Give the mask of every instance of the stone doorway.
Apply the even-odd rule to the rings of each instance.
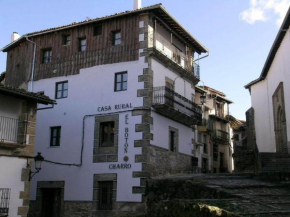
[[[272,97],[273,105],[274,126],[275,135],[276,147],[276,152],[279,153],[288,153],[287,142],[287,134],[285,108],[284,97],[283,82],[281,82],[278,86]]]
[[[42,206],[41,217],[60,217],[61,215],[61,195],[62,189],[60,188],[43,188],[41,189],[42,193]]]

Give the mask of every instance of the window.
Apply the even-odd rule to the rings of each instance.
[[[60,126],[56,127],[51,127],[50,145],[50,146],[54,147],[52,146],[60,146],[61,129],[61,127]]]
[[[99,183],[98,181],[99,187],[99,195],[98,210],[112,210],[113,206],[112,207],[113,197],[113,181],[100,181]]]
[[[79,51],[82,52],[86,50],[86,38],[83,38],[79,39]]]
[[[195,94],[192,94],[191,97],[193,103],[195,103]]]
[[[52,58],[52,50],[50,49],[45,49],[47,50],[43,50],[42,63],[50,63]]]
[[[205,135],[203,135],[203,153],[207,153],[207,136]]]
[[[93,33],[94,36],[97,36],[102,35],[102,25],[96,25],[98,26],[94,26]]]
[[[62,81],[64,82],[60,82],[56,83],[56,89],[55,98],[58,99],[63,98],[67,98],[68,94],[68,81]]]
[[[65,45],[69,45],[71,40],[71,36],[69,35],[63,35],[62,37],[62,41],[63,43],[61,44]]]
[[[100,146],[102,147],[113,146],[114,144],[114,122],[102,122],[104,123],[100,123]]]
[[[218,146],[215,142],[213,145],[213,159],[214,161],[218,161]]]
[[[175,152],[176,152],[176,143],[175,138],[176,134],[175,136],[176,133],[174,131],[170,131],[170,151]]]
[[[114,32],[113,33],[113,39],[112,43],[113,45],[117,45],[121,44],[121,32],[120,31],[116,31]]]
[[[179,49],[176,45],[172,44],[173,46],[173,60],[179,64],[181,64],[181,53],[182,53],[181,49]]]
[[[115,92],[122,91],[128,90],[127,89],[127,72],[119,72],[121,73],[116,73],[115,76]]]
[[[200,133],[198,133],[198,142],[201,143],[202,143],[202,134]]]

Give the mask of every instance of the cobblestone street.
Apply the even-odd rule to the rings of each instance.
[[[190,174],[186,175],[182,175],[167,177],[167,181],[171,180],[173,182],[178,181],[191,182],[195,186],[202,186],[201,191],[217,192],[214,194],[205,194],[204,198],[197,196],[197,199],[190,198],[185,198],[183,199],[195,203],[200,203],[212,206],[215,206],[230,212],[235,216],[257,216],[261,217],[276,216],[290,216],[290,194],[289,183],[288,181],[276,182],[263,181],[260,177],[249,174],[227,174],[223,175],[215,174]],[[160,180],[164,180],[164,178],[160,178]]]

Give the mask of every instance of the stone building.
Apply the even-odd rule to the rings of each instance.
[[[284,158],[288,158],[290,151],[290,80],[290,75],[289,71],[290,67],[290,62],[288,61],[290,57],[290,32],[289,28],[290,22],[290,7],[287,13],[269,53],[259,78],[251,82],[245,86],[249,91],[251,95],[251,100],[252,108],[250,109],[252,117],[248,120],[252,120],[254,136],[250,142],[256,144],[259,152],[262,153],[262,166],[270,168],[271,165],[265,165],[272,162],[272,158],[277,158],[274,163],[281,165],[278,167],[273,167],[272,170],[289,170],[290,160],[284,159],[284,163],[278,163],[279,159]],[[263,160],[264,156],[268,156]],[[288,164],[284,164],[287,160]]]
[[[203,173],[217,173],[232,172],[233,168],[233,162],[232,158],[233,148],[233,143],[231,139],[233,135],[233,131],[230,123],[228,118],[229,114],[229,105],[233,102],[227,99],[225,94],[221,92],[210,87],[204,86],[196,86],[196,90],[195,101],[197,104],[202,105],[202,123],[197,126],[197,148],[201,155],[199,155],[202,166],[201,168]]]
[[[29,172],[32,170],[34,153],[36,115],[37,111],[37,103],[42,104],[53,104],[54,101],[45,96],[6,86],[0,83],[0,169],[1,173],[0,182],[0,216],[18,217],[27,215],[29,206],[30,192],[30,184],[29,180],[30,176]]]
[[[200,67],[196,63],[198,54],[207,56],[208,50],[187,31],[159,4],[112,15],[40,31],[21,36],[3,49],[8,55],[5,83],[12,85],[25,87],[36,92],[44,93],[57,101],[57,105],[52,109],[41,112],[37,119],[36,142],[36,152],[42,152],[46,160],[41,173],[32,180],[30,216],[36,217],[40,216],[49,217],[78,215],[89,216],[108,216],[121,215],[125,212],[141,212],[145,210],[144,197],[147,178],[172,174],[193,172],[195,167],[201,167],[201,162],[197,161],[194,142],[195,138],[194,126],[201,122],[201,107],[192,100],[195,93],[195,87],[199,80]]]

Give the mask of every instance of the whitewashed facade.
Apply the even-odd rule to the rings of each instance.
[[[30,193],[29,171],[33,170],[34,143],[35,133],[35,127],[36,109],[37,103],[49,104],[53,103],[50,99],[21,90],[0,84],[0,169],[1,173],[0,180],[0,216],[11,216],[20,217],[25,215],[28,213]]]
[[[57,101],[53,109],[42,110],[37,119],[36,142],[36,152],[41,152],[45,159],[42,171],[32,179],[30,216],[35,217],[50,213],[50,216],[70,216],[79,212],[95,216],[102,216],[104,211],[111,215],[119,215],[123,212],[145,211],[144,197],[147,178],[200,171],[201,163],[198,159],[201,153],[196,152],[194,125],[198,124],[201,120],[201,107],[194,103],[195,86],[199,80],[199,67],[194,61],[194,53],[202,54],[209,51],[202,45],[171,17],[161,5],[157,5],[118,15],[113,19],[122,20],[126,14],[135,15],[139,25],[133,30],[139,32],[137,43],[139,47],[137,59],[132,61],[119,61],[109,64],[102,64],[81,68],[77,74],[72,73],[65,76],[59,76],[56,70],[49,71],[51,76],[33,81],[33,92],[41,92]],[[118,31],[112,31],[114,43],[110,49],[122,49],[123,37],[128,39],[133,32],[127,32],[125,36]],[[170,28],[163,24],[167,18],[174,21]],[[182,33],[177,33],[173,28],[177,28]],[[89,59],[101,57],[88,56]],[[49,51],[45,50],[46,55],[50,55]],[[105,195],[104,190],[111,192]],[[110,16],[103,19],[111,20]],[[118,74],[122,75],[119,82]],[[67,29],[76,27],[70,25]],[[86,46],[90,46],[89,41]]]
[[[202,104],[203,114],[202,118],[203,118],[202,124],[197,127],[196,137],[197,141],[200,145],[199,149],[200,153],[201,171],[205,173],[220,173],[231,172],[234,170],[233,163],[233,143],[232,139],[233,135],[233,130],[229,122],[229,105],[233,102],[227,99],[225,94],[210,87],[204,86],[196,87],[196,92],[195,99],[197,104]],[[201,96],[204,95],[205,99],[203,105],[201,102]]]
[[[290,113],[289,115],[290,107],[290,64],[289,60],[290,56],[290,39],[289,22],[290,18],[289,9],[284,21],[279,31],[271,49],[261,74],[259,78],[244,86],[250,91],[252,108],[254,109],[254,117],[256,137],[256,142],[260,152],[277,152],[290,153]]]

